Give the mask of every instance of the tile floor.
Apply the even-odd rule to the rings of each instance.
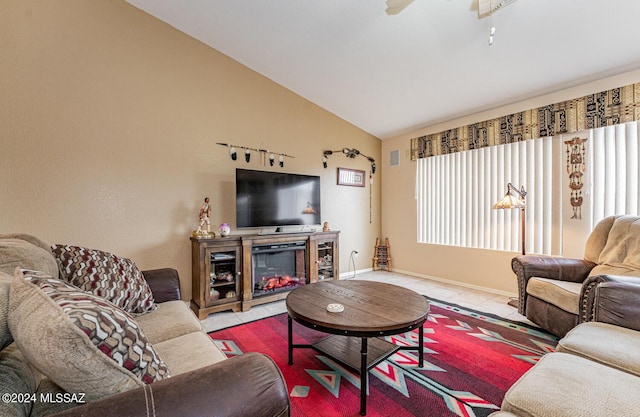
[[[441,282],[385,271],[370,271],[358,273],[354,279],[386,282],[412,289],[417,292],[437,299],[493,314],[512,320],[524,322],[531,324],[524,316],[518,314],[517,309],[508,305],[509,297]],[[286,312],[285,301],[282,300],[253,307],[248,312],[220,312],[212,314],[202,322],[207,332],[225,328]]]

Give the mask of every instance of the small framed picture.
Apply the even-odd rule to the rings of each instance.
[[[337,179],[337,184],[340,185],[348,186],[365,187],[365,171],[361,170],[357,170],[344,168],[337,168],[338,172]]]

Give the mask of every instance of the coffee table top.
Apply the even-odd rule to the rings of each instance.
[[[299,287],[289,293],[286,299],[286,304],[289,315],[296,321],[306,326],[328,333],[360,337],[371,337],[397,334],[421,326],[427,318],[429,310],[429,304],[425,297],[411,290],[398,286],[381,282],[357,280],[344,280],[340,281],[323,281]],[[344,311],[337,313],[327,311],[327,304],[343,304]]]

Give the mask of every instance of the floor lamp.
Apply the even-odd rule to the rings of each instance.
[[[512,209],[517,208],[521,210],[520,214],[521,224],[521,244],[522,254],[525,255],[525,238],[526,234],[525,224],[526,192],[523,185],[519,191],[512,183],[507,183],[507,191],[504,197],[493,205],[493,209]]]
[[[525,246],[525,239],[526,233],[525,224],[526,192],[523,185],[519,191],[512,183],[507,183],[507,191],[504,197],[493,205],[493,209],[512,209],[516,208],[520,209],[521,231],[521,246],[522,254],[526,255]],[[513,307],[518,307],[518,298],[514,298],[509,300],[508,304]]]

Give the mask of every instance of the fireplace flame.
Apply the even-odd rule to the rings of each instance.
[[[257,282],[255,286],[257,290],[265,291],[274,291],[281,288],[297,286],[300,282],[300,278],[296,277],[292,277],[288,275],[280,276],[276,274],[276,275],[269,277],[262,277],[261,281]]]

